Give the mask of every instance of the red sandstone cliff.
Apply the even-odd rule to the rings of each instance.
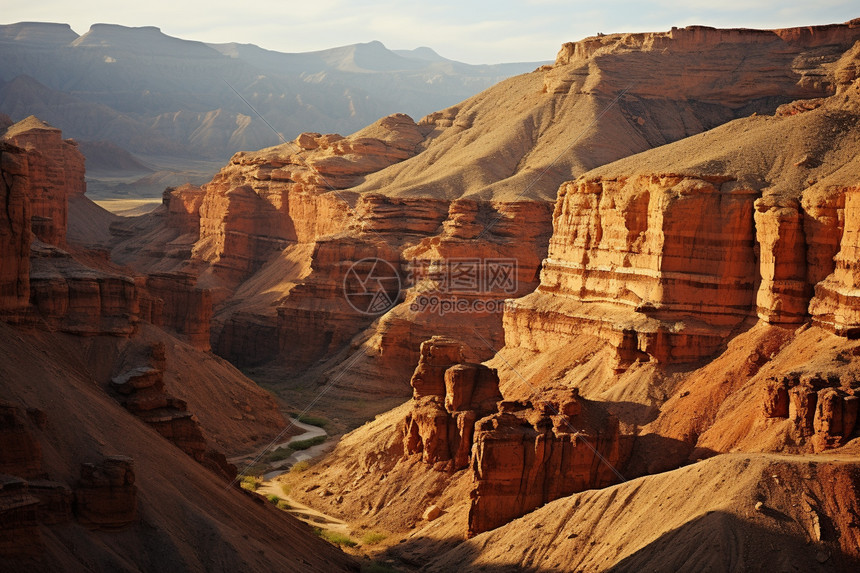
[[[840,26],[761,32],[691,28],[664,34],[609,36],[565,47],[547,76],[546,93],[618,94],[624,61],[641,63],[643,92],[621,98],[626,112],[648,99],[649,113],[662,114],[676,105],[659,69],[680,82],[677,94],[733,109],[738,119],[684,139],[577,175],[559,188],[548,247],[535,292],[508,302],[504,315],[505,347],[484,366],[497,371],[502,395],[513,404],[557,388],[579,389],[578,402],[600,404],[623,432],[637,433],[629,464],[621,469],[626,478],[674,469],[687,463],[733,451],[796,454],[796,466],[827,461],[830,474],[846,485],[857,470],[858,320],[856,313],[857,184],[860,179],[855,132],[860,119],[856,23]],[[415,530],[395,553],[409,563],[423,563],[447,546],[440,540],[476,523],[475,532],[496,526],[546,501],[555,484],[587,481],[607,485],[613,476],[596,476],[587,451],[582,464],[534,464],[538,452],[544,462],[579,449],[546,411],[501,412],[477,421],[471,442],[464,440],[465,416],[446,402],[445,370],[464,358],[443,348],[421,358],[413,384],[414,400],[351,433],[311,476],[293,478],[303,499],[359,524],[382,523],[396,531]],[[546,540],[547,563],[648,563],[650,547],[624,561],[585,544],[604,506],[622,514],[638,483],[569,497],[569,511],[544,535],[548,512],[533,515],[461,546],[457,559],[437,561],[443,570],[471,551],[484,552],[490,539],[503,539],[504,548],[530,556],[528,542],[535,534]],[[838,563],[856,563],[850,512],[809,499],[796,523],[830,512],[838,522],[829,538],[813,528],[795,533]],[[684,513],[653,549],[666,559],[674,538],[701,540],[683,488],[656,486]],[[441,132],[426,150],[446,139],[476,143],[468,134],[483,119],[449,110],[424,121],[459,130],[459,137]],[[406,183],[424,153],[369,177],[365,187],[379,181],[404,185],[391,192],[396,198],[421,194]],[[774,489],[748,481],[743,487],[790,513],[791,498],[770,495],[795,473],[782,467],[761,479],[777,479]],[[756,512],[774,515],[751,502],[749,512],[733,505],[726,531],[759,530]],[[595,519],[566,537],[583,559],[564,558],[557,535],[581,514]],[[719,466],[736,462],[728,456],[675,472],[713,472],[715,500],[726,478]],[[394,310],[378,321],[362,348],[384,354],[397,346],[373,346],[401,311]],[[468,449],[479,482],[475,490],[460,471],[440,479],[438,469],[456,470]],[[466,494],[484,487],[491,511],[470,515]],[[763,99],[778,95],[809,98],[763,112]],[[312,482],[328,487],[335,499],[318,501],[308,494]],[[756,458],[762,473],[786,460],[770,453]],[[406,499],[425,508],[436,505],[431,524],[406,505]],[[735,75],[725,72],[725,63],[741,53],[748,55]],[[680,78],[684,65],[695,65],[706,71]],[[639,112],[632,123],[648,126],[653,118]],[[849,506],[856,504],[856,487],[845,486]],[[603,75],[569,74],[588,65]],[[598,133],[609,139],[616,133],[604,123]],[[523,470],[537,479],[523,487]],[[427,380],[434,389],[428,395],[419,390]],[[451,322],[468,333],[471,324]],[[626,542],[615,538],[607,551]],[[506,515],[510,504],[523,511]],[[495,562],[475,560],[476,568]]]

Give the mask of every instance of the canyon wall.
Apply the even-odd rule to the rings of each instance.
[[[28,198],[29,180],[29,165],[24,151],[5,142],[0,141],[0,182],[2,219],[8,223],[0,226],[0,260],[4,261],[0,269],[0,310],[3,314],[19,312],[29,304],[29,261],[31,234],[30,221],[30,203]]]
[[[582,334],[602,339],[615,348],[617,367],[623,369],[635,361],[687,363],[714,354],[742,322],[752,316],[772,324],[800,324],[812,318],[815,323],[846,336],[853,336],[858,324],[852,290],[856,288],[856,212],[860,211],[856,188],[832,189],[824,196],[808,196],[802,205],[797,199],[767,196],[728,177],[717,178],[670,175],[583,179],[563,185],[554,216],[554,232],[536,293],[508,304],[505,316],[506,344],[538,350]]]

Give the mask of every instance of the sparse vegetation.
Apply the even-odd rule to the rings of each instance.
[[[298,415],[293,416],[296,420],[303,423],[320,427],[324,428],[328,425],[329,421],[323,418],[307,415],[298,414]]]
[[[379,543],[386,539],[387,535],[383,533],[377,532],[367,532],[361,539],[362,545],[374,545]]]
[[[251,491],[256,491],[261,485],[262,481],[259,477],[251,475],[242,475],[240,482],[240,486],[244,489]]]
[[[280,497],[274,494],[270,494],[265,497],[270,501],[270,502],[276,505],[280,502]]]
[[[300,461],[293,465],[290,469],[290,473],[300,473],[305,471],[310,468],[310,463],[307,461]]]
[[[280,447],[273,451],[269,452],[266,456],[266,461],[270,463],[283,460],[289,457],[294,451],[291,447]]]
[[[342,546],[353,547],[358,544],[347,535],[337,532],[315,528],[317,535],[329,542],[336,545]]]
[[[281,490],[284,495],[287,496],[289,495],[291,491],[291,486],[288,484],[284,483],[282,484],[281,485]]]
[[[277,508],[283,510],[287,510],[292,509],[292,506],[285,500],[280,499],[282,500],[277,501]]]
[[[328,436],[318,436],[316,437],[305,440],[294,441],[289,444],[289,448],[298,451],[308,449],[311,447],[321,444],[325,442]]]

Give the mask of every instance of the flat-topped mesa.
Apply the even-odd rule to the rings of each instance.
[[[73,140],[63,140],[61,131],[34,117],[30,116],[8,128],[2,136],[6,141],[32,152],[28,156],[29,197],[31,208],[31,223],[33,232],[41,241],[57,246],[64,246],[66,239],[68,199],[86,193],[84,158]]]
[[[601,35],[562,45],[553,68],[547,75],[547,91],[556,91],[572,82],[564,79],[566,66],[596,65],[605,76],[589,83],[582,89],[609,92],[631,88],[635,94],[646,97],[677,99],[699,99],[738,108],[750,104],[752,100],[769,97],[796,99],[819,97],[834,93],[837,80],[825,69],[860,38],[860,22],[855,20],[848,23],[776,30],[720,29],[701,26],[691,26],[664,32]],[[703,72],[692,76],[689,72],[692,66]]]
[[[587,332],[609,341],[617,350],[619,367],[644,357],[661,362],[690,361],[713,352],[727,332],[749,315],[757,276],[753,211],[758,192],[725,177],[696,177],[668,174],[612,179],[579,180],[561,186],[554,216],[554,232],[537,291],[508,305],[505,312],[506,345],[524,344],[540,350],[542,332],[552,340]],[[530,311],[537,300],[552,303]]]

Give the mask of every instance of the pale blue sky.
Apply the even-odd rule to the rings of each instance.
[[[388,0],[317,0],[291,1],[257,0],[253,3],[227,2],[216,0],[146,0],[127,3],[116,0],[32,0],[28,2],[6,2],[0,15],[0,23],[42,21],[70,23],[77,33],[84,34],[92,23],[102,22],[134,26],[155,25],[171,36],[210,42],[230,42],[253,43],[269,49],[292,52],[313,50],[378,39],[394,50],[428,45],[445,57],[471,63],[552,60],[562,42],[575,40],[601,32],[668,30],[672,26],[699,24],[720,27],[770,28],[843,22],[860,16],[857,0],[787,0],[778,2],[755,0],[707,0],[633,2],[620,0],[591,0],[586,2],[555,0],[493,1],[439,0],[420,3]]]

